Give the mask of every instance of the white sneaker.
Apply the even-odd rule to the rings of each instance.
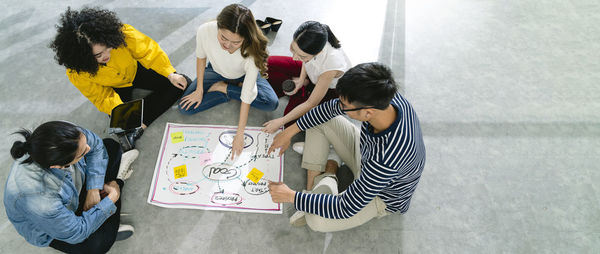
[[[131,225],[124,224],[120,224],[119,227],[115,241],[119,241],[124,240],[130,237],[134,234],[134,227]]]
[[[290,218],[289,221],[291,225],[299,227],[307,224],[305,216],[305,212],[300,211],[296,211]]]
[[[131,164],[135,161],[139,154],[139,151],[136,149],[132,149],[122,154],[121,161],[117,177],[117,179],[126,180],[130,177],[133,172],[133,167],[132,169]]]
[[[292,149],[296,152],[300,154],[303,154],[304,144],[304,142],[297,142],[293,144]]]
[[[303,151],[305,142],[297,142],[293,144],[292,149],[296,152],[300,154],[303,154]],[[333,148],[333,145],[330,144],[329,147],[332,148]]]

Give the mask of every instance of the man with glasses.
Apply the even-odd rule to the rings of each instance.
[[[425,149],[417,115],[407,100],[399,94],[391,71],[384,65],[377,63],[364,63],[351,68],[339,79],[336,89],[339,97],[316,107],[299,119],[296,123],[277,135],[269,149],[269,153],[279,148],[281,155],[289,146],[291,138],[300,131],[306,131],[305,147],[303,151],[302,168],[320,173],[313,179],[316,184],[311,191],[296,192],[283,183],[269,182],[269,189],[273,202],[282,203],[286,202],[293,203],[297,211],[290,219],[290,223],[297,226],[308,224],[314,231],[329,232],[344,230],[361,225],[373,218],[385,216],[397,212],[403,213],[408,210],[411,198],[421,175],[425,161]],[[338,194],[336,173],[338,165],[327,160],[330,145],[354,174],[355,179],[344,192]],[[346,119],[343,114],[362,122],[362,126],[360,130]]]

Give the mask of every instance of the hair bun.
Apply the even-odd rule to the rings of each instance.
[[[14,142],[12,147],[10,151],[11,155],[14,159],[20,158],[26,154],[24,153],[27,153],[29,149],[29,144],[25,142],[19,141],[15,141],[17,142]]]

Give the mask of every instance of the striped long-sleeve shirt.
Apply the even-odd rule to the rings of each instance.
[[[403,213],[408,210],[411,198],[415,190],[423,169],[425,161],[425,149],[418,118],[412,107],[407,100],[397,93],[391,101],[392,106],[396,109],[397,115],[395,122],[385,130],[379,133],[372,133],[369,122],[363,122],[360,135],[361,169],[360,176],[341,195],[321,194],[314,194],[297,192],[294,203],[297,210],[319,215],[326,218],[341,219],[352,217],[376,197],[380,197],[386,204],[386,210],[393,213],[399,211]],[[336,116],[343,113],[336,98],[318,106],[307,113],[297,121],[298,127],[303,131],[314,126],[324,123]]]

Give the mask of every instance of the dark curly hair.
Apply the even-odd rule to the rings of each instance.
[[[84,8],[79,11],[74,11],[69,7],[65,13],[61,15],[60,22],[56,26],[57,30],[57,34],[50,47],[56,54],[55,58],[58,64],[62,65],[77,72],[86,72],[95,75],[99,68],[99,64],[93,54],[92,47],[93,44],[101,44],[111,48],[117,48],[122,45],[125,45],[125,37],[121,29],[123,25],[114,12],[105,9],[93,8]]]

